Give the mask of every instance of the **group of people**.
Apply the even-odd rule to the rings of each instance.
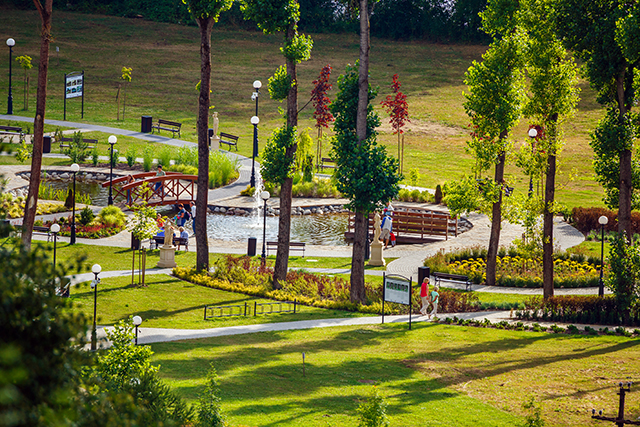
[[[420,294],[422,302],[422,306],[420,312],[423,316],[428,315],[429,320],[432,315],[437,318],[437,313],[439,298],[439,287],[437,284],[430,292],[430,280],[428,276],[424,278],[424,279],[421,285],[421,289]],[[430,313],[428,313],[430,305],[432,309]]]
[[[189,237],[189,233],[185,230],[183,225],[178,224],[174,216],[174,221],[179,227],[177,231],[172,228],[175,239],[177,237],[185,239],[185,249],[188,253],[189,249],[188,245]],[[156,218],[156,223],[159,229],[156,237],[165,237],[165,220],[159,212]],[[177,243],[177,250],[180,250],[181,246],[181,242],[179,239]]]

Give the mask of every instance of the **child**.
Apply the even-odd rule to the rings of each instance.
[[[422,301],[422,306],[420,312],[423,316],[427,315],[427,311],[429,306],[430,301],[429,286],[429,278],[428,276],[423,279],[421,286],[420,296]]]
[[[430,298],[433,308],[432,312],[428,315],[429,320],[433,314],[435,320],[436,317],[437,319],[437,312],[439,299],[439,295],[438,291],[440,287],[436,285],[431,293],[431,297]]]

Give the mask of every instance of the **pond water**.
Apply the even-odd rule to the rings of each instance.
[[[93,182],[83,182],[77,179],[76,184],[76,194],[89,194],[93,206],[107,206],[108,200],[109,187],[102,188],[100,184]],[[58,190],[63,190],[66,194],[73,186],[72,180],[68,181],[64,180],[52,180],[44,182],[46,186]],[[121,200],[118,199],[114,199],[116,203]]]

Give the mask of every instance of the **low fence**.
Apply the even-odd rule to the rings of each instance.
[[[244,304],[219,306],[221,305],[205,305],[204,310],[204,320],[223,317],[244,316],[252,316],[285,313],[297,313],[297,303],[295,299],[294,301],[271,302],[261,303],[254,302],[253,304],[245,302]]]

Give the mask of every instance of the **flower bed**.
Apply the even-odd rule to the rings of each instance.
[[[496,285],[508,287],[542,287],[542,259],[525,257],[513,253],[509,254],[503,253],[497,260]],[[471,281],[477,284],[483,283],[486,279],[486,251],[479,251],[475,250],[464,253],[438,254],[425,260],[425,266],[430,267],[432,272],[441,272],[468,276]],[[559,257],[554,260],[554,288],[563,288],[596,287],[599,283],[599,272],[598,265],[580,258],[576,259],[569,257]]]

